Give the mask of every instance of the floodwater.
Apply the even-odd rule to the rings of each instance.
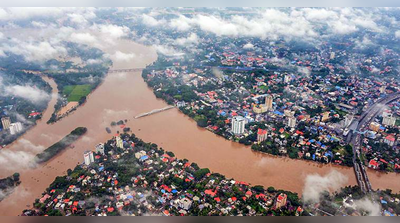
[[[94,146],[109,139],[115,134],[119,127],[112,128],[112,133],[108,134],[105,129],[113,121],[128,119],[128,127],[139,137],[146,141],[155,143],[166,150],[174,152],[179,158],[185,158],[211,170],[240,181],[283,189],[301,193],[303,188],[306,176],[310,174],[317,174],[324,175],[335,169],[348,177],[348,184],[354,185],[356,182],[352,168],[318,164],[311,162],[274,157],[269,155],[251,151],[249,147],[225,140],[204,129],[197,127],[196,123],[175,109],[171,109],[166,111],[137,119],[132,118],[138,114],[167,106],[165,102],[156,98],[143,80],[139,71],[130,73],[111,73],[107,75],[104,81],[93,93],[89,95],[85,104],[72,113],[55,124],[48,125],[46,122],[53,111],[57,93],[56,83],[49,78],[43,77],[53,88],[53,97],[43,116],[43,120],[14,143],[5,148],[4,151],[21,155],[20,152],[33,156],[62,138],[78,126],[88,127],[88,131],[86,135],[75,142],[74,147],[67,149],[46,163],[33,169],[29,168],[25,163],[17,162],[11,166],[3,167],[0,171],[0,179],[19,171],[22,183],[16,188],[14,192],[0,203],[0,215],[18,215],[25,209],[30,207],[36,198],[41,198],[41,194],[57,176],[66,174],[67,169],[72,169],[79,163],[83,163],[83,152],[89,149],[94,150]],[[113,69],[134,68],[141,68],[157,59],[155,48],[143,46],[127,40],[118,40],[114,46],[102,49],[111,55],[118,50],[125,53],[135,53],[135,57],[128,60],[114,60]],[[394,174],[378,174],[369,170],[371,183],[374,188],[390,188],[396,191],[400,191],[399,177]]]

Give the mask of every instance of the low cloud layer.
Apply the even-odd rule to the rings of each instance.
[[[14,85],[12,86],[5,86],[5,94],[11,96],[13,96],[21,98],[28,100],[33,103],[42,103],[48,101],[51,97],[48,93],[35,87],[30,86],[26,85],[25,86],[21,85]]]
[[[32,167],[32,163],[36,154],[40,152],[45,149],[43,146],[34,144],[28,140],[24,139],[21,139],[16,142],[17,146],[21,149],[19,151],[15,151],[7,149],[4,149],[0,150],[0,166],[4,169],[10,171],[16,171],[18,170]]]
[[[326,191],[330,192],[339,190],[341,187],[345,186],[348,181],[348,177],[344,175],[337,171],[333,171],[323,176],[316,174],[308,175],[305,180],[305,183],[303,191],[303,198],[304,202],[309,203],[316,203],[320,202],[321,197],[322,193]]]

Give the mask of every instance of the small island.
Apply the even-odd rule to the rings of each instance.
[[[14,188],[20,184],[21,183],[20,178],[20,174],[18,173],[14,173],[13,175],[6,178],[0,179],[0,202],[6,197],[13,192]]]
[[[49,160],[63,150],[68,147],[80,137],[87,132],[87,128],[85,127],[79,127],[75,129],[61,140],[48,148],[41,153],[37,154],[35,158],[35,162],[37,163],[41,163],[45,162]]]

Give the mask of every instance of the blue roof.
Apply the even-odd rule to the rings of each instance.
[[[98,167],[100,168],[97,170],[102,171],[104,170],[104,166],[100,166],[102,167]]]
[[[275,112],[274,110],[274,114],[276,114],[282,116],[283,116],[283,113],[280,112],[276,110]]]
[[[171,193],[175,193],[179,192],[175,189],[171,191],[173,192]]]
[[[143,155],[145,156],[140,157],[140,160],[145,160],[149,158],[147,155]]]

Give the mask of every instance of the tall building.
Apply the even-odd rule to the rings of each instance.
[[[11,124],[11,122],[10,117],[2,117],[1,120],[4,131],[5,130],[9,129],[9,128]]]
[[[123,143],[122,139],[118,136],[116,136],[116,146],[119,148],[123,149],[124,147],[123,148]]]
[[[383,118],[383,123],[382,121],[383,125],[391,126],[394,126],[396,122],[396,118],[391,114],[392,115],[389,115]]]
[[[289,83],[291,80],[291,76],[288,74],[287,73],[284,77],[284,83]]]
[[[287,195],[283,193],[282,193],[280,194],[279,194],[276,200],[275,208],[277,209],[281,209],[279,208],[286,206],[287,200]]]
[[[267,95],[265,99],[265,103],[267,110],[272,110],[273,97],[271,95]]]
[[[89,165],[94,162],[94,158],[93,151],[85,151],[84,154],[84,161],[85,165]]]
[[[232,132],[237,135],[243,134],[244,133],[246,121],[245,118],[244,118],[240,116],[236,116],[232,118]]]
[[[331,52],[330,54],[330,58],[331,60],[335,59],[335,52]]]
[[[99,144],[95,146],[96,153],[99,153],[103,155],[105,154],[104,151],[104,144],[102,143]]]
[[[290,116],[288,119],[288,127],[293,128],[296,126],[296,121],[297,121],[295,117],[294,116]]]
[[[12,135],[16,134],[22,131],[23,129],[22,123],[21,122],[17,122],[15,123],[11,123],[9,127],[10,133]]]
[[[267,137],[267,130],[262,129],[258,129],[257,136],[257,141],[260,142],[265,141]]]

